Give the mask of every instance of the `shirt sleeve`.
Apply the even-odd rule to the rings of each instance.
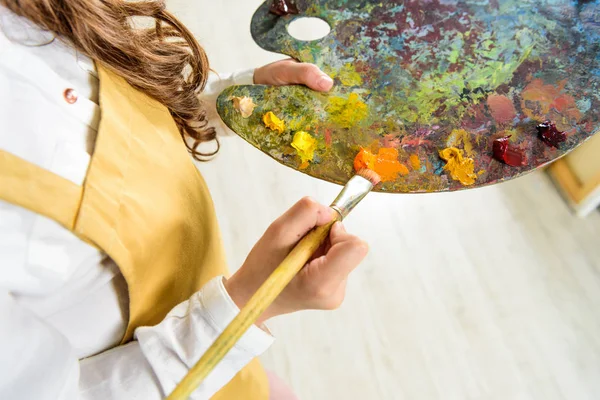
[[[136,341],[82,361],[81,366],[80,391],[83,399],[129,398],[159,399],[171,393],[177,384],[237,314],[239,310],[226,292],[223,283],[223,277],[216,277],[190,298],[173,309],[159,325],[152,327],[141,327],[135,330]],[[267,349],[273,341],[272,336],[253,325],[192,395],[192,399],[208,399],[228,382],[248,363]]]
[[[218,135],[223,136],[232,135],[233,133],[221,119],[216,109],[216,100],[220,93],[227,87],[235,85],[250,85],[254,84],[254,68],[233,73],[225,74],[219,74],[212,72],[209,75],[205,89],[199,96],[205,109],[210,126],[215,127]]]

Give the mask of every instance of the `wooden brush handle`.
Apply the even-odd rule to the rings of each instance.
[[[330,223],[313,229],[301,240],[265,281],[238,314],[192,368],[166,400],[186,400],[189,396],[224,357],[227,353],[250,327],[274,301],[287,285],[302,268],[327,237],[333,224],[341,219],[338,214]]]

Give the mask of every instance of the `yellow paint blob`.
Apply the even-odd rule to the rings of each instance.
[[[291,145],[296,150],[302,161],[303,165],[308,166],[307,162],[312,160],[314,156],[314,152],[316,149],[317,142],[309,133],[302,131],[297,131],[294,136]]]
[[[281,133],[285,130],[285,125],[284,121],[278,118],[273,112],[269,111],[263,117],[263,122],[267,128],[268,128],[274,131]]]
[[[465,151],[468,156],[473,156],[473,146],[471,142],[471,134],[463,129],[454,129],[447,138],[446,143],[446,147],[463,147]]]
[[[421,166],[420,160],[418,156],[416,154],[412,154],[409,158],[410,163],[413,169],[413,170],[417,171],[420,170]]]
[[[251,116],[253,112],[255,107],[257,106],[250,97],[242,96],[244,97],[233,97],[232,99],[234,108],[239,112],[243,118],[247,118]]]
[[[344,98],[335,96],[329,98],[329,104],[326,108],[333,122],[344,128],[350,128],[368,116],[368,107],[359,97],[356,93],[351,93],[348,98]]]
[[[340,69],[338,77],[343,85],[348,86],[360,86],[363,82],[361,77],[356,71],[351,63],[347,63]]]
[[[454,147],[450,147],[438,152],[440,157],[448,162],[443,168],[448,171],[453,179],[462,182],[460,183],[467,186],[474,184],[477,176],[474,172],[474,163],[473,159],[464,157],[462,150]]]

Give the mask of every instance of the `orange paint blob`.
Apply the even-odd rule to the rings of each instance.
[[[355,171],[359,171],[361,169],[365,168],[369,169],[374,170],[375,164],[375,155],[369,151],[363,148],[359,152],[355,157],[354,162],[354,167]]]
[[[454,147],[450,147],[438,152],[440,157],[448,162],[443,168],[448,171],[453,179],[459,181],[466,186],[474,184],[477,176],[474,172],[474,159],[463,157],[463,150]]]
[[[420,160],[418,156],[416,154],[412,154],[409,159],[413,170],[417,171],[420,170],[421,166]]]
[[[511,100],[505,96],[501,95],[490,95],[487,100],[487,103],[490,109],[492,115],[495,120],[499,123],[503,123],[511,121],[515,118],[516,114],[516,110]]]
[[[398,161],[398,151],[394,148],[380,148],[377,154],[372,154],[368,149],[361,148],[354,161],[354,169],[357,171],[364,168],[371,169],[379,175],[382,181],[391,181],[396,180],[399,174],[403,176],[407,175],[409,171],[407,167]]]

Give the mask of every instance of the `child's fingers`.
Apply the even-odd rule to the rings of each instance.
[[[305,197],[299,201],[269,226],[263,237],[271,246],[278,248],[289,248],[295,244],[312,229],[316,226],[324,225],[332,220],[334,211],[330,208],[317,202],[309,197]]]
[[[327,285],[329,282],[333,285],[332,290],[356,268],[364,258],[368,252],[368,247],[367,243],[357,237],[346,232],[341,223],[337,222],[332,228],[330,235],[331,246],[326,254],[310,262],[307,268],[316,269],[318,271],[310,271],[310,275],[314,276],[318,276],[319,284]]]

